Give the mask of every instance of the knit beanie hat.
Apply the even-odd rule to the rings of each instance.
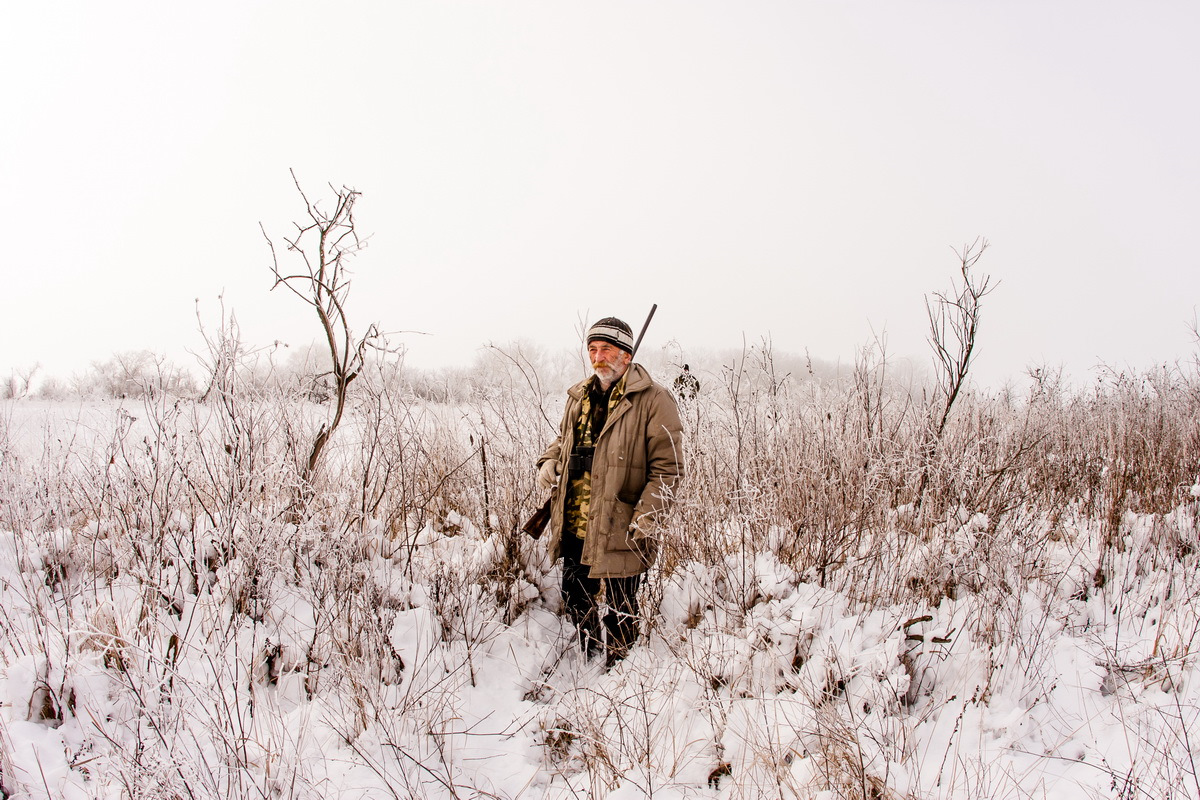
[[[595,322],[588,330],[586,340],[587,345],[596,340],[607,342],[626,352],[632,354],[634,345],[633,335],[630,326],[618,318],[608,317]]]

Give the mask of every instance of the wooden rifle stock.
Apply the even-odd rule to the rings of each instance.
[[[527,534],[533,539],[537,539],[541,536],[549,522],[550,517],[553,493],[545,502],[522,526],[522,531]]]

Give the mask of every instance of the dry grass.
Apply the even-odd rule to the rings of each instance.
[[[311,434],[329,410],[287,390],[242,384],[230,369],[203,405],[155,393],[90,426],[58,423],[36,436],[14,430],[12,404],[0,429],[0,529],[13,535],[0,631],[4,665],[36,664],[28,718],[90,725],[123,796],[319,796],[321,767],[294,755],[309,729],[285,724],[278,703],[312,704],[372,770],[407,786],[455,797],[463,780],[451,754],[432,746],[458,715],[457,693],[476,683],[477,654],[533,605],[551,597],[554,575],[539,545],[517,535],[518,522],[538,505],[532,463],[549,437],[561,398],[537,390],[535,365],[503,354],[496,372],[453,406],[419,400],[402,390],[396,364],[376,364],[352,386],[342,425],[314,475],[305,474]],[[647,629],[678,637],[670,679],[702,699],[711,740],[678,742],[669,758],[653,752],[664,697],[612,687],[558,701],[544,738],[549,773],[581,776],[574,785],[600,790],[631,774],[652,790],[660,776],[699,770],[748,798],[769,782],[768,796],[803,797],[814,784],[845,798],[892,798],[885,771],[914,757],[903,731],[864,722],[863,707],[920,708],[923,670],[958,641],[1012,643],[1028,615],[1019,589],[1031,581],[1070,585],[1083,603],[1141,576],[1165,574],[1162,634],[1144,661],[1113,660],[1114,679],[1143,674],[1160,683],[1195,653],[1194,586],[1180,572],[1196,561],[1200,399],[1196,375],[1169,368],[1142,375],[1108,374],[1085,390],[1071,390],[1055,375],[1038,374],[1027,394],[960,392],[932,450],[928,433],[944,404],[889,380],[884,355],[868,348],[852,375],[838,381],[778,375],[766,343],[716,371],[704,394],[683,406],[687,472],[645,600]],[[886,681],[864,695],[857,666],[832,661],[820,681],[804,677],[814,655],[801,631],[767,637],[755,615],[779,596],[764,568],[786,585],[809,584],[848,602],[847,614],[889,610],[885,642],[918,634],[913,618],[945,601],[986,598],[956,632],[935,631],[897,656]],[[462,654],[453,672],[437,674],[405,663],[389,637],[396,615],[420,605],[436,613],[439,639]],[[807,709],[802,716],[775,709],[793,733],[745,742],[738,762],[719,740],[743,702],[770,698],[790,686]],[[694,600],[676,625],[660,615],[665,586],[693,575]],[[110,707],[80,708],[75,687],[84,675],[108,675],[115,700]],[[719,656],[723,634],[755,643],[758,661],[737,674]],[[313,492],[302,517],[296,518],[292,498],[307,476]],[[154,774],[156,793],[135,789],[142,774]],[[1173,731],[1194,715],[1181,707]],[[1036,663],[1030,650],[1009,655]]]

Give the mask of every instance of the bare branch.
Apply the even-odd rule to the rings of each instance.
[[[929,327],[929,341],[935,355],[937,402],[930,419],[917,498],[918,505],[928,484],[930,466],[957,400],[964,389],[977,346],[982,300],[994,287],[988,274],[976,274],[975,270],[981,257],[988,247],[987,239],[977,238],[974,242],[955,251],[960,263],[961,283],[955,283],[950,293],[936,292],[925,300]]]
[[[271,271],[276,281],[272,288],[282,285],[312,308],[318,318],[323,338],[331,359],[335,407],[332,418],[317,432],[302,474],[304,484],[310,484],[324,446],[339,424],[345,409],[348,387],[362,369],[368,348],[379,348],[382,335],[378,326],[371,324],[362,338],[356,338],[350,326],[346,305],[351,283],[346,265],[366,244],[357,235],[352,209],[361,193],[349,187],[330,187],[335,199],[333,212],[328,214],[307,197],[293,169],[291,175],[310,222],[306,224],[295,223],[297,232],[293,238],[283,237],[289,251],[295,253],[304,266],[304,271],[281,272],[275,246],[263,229],[271,251]]]

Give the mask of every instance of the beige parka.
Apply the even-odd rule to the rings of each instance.
[[[682,477],[682,426],[674,396],[666,389],[653,381],[645,368],[633,363],[625,375],[625,394],[609,413],[603,429],[596,438],[591,477],[591,497],[581,562],[590,566],[591,578],[627,577],[645,572],[657,544],[658,526],[671,502],[673,489]],[[576,426],[590,377],[570,388],[559,435],[538,460],[538,466],[553,458],[565,467],[573,447]],[[566,494],[568,481],[564,473],[552,494],[549,551],[552,558],[560,558]]]

